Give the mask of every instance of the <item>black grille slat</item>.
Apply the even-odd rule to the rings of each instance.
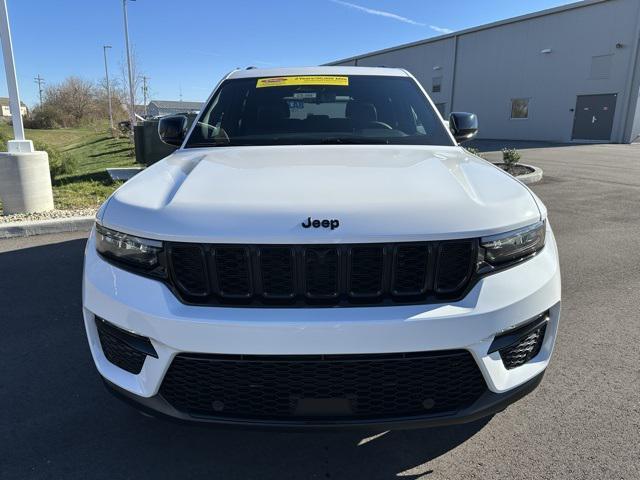
[[[472,272],[473,260],[475,253],[473,241],[466,241],[444,242],[439,245],[437,259],[435,287],[436,292],[443,294],[449,294],[455,292],[468,281]]]
[[[327,245],[220,245],[167,243],[167,256],[170,273],[169,282],[180,299],[186,303],[196,305],[263,306],[348,306],[429,303],[443,299],[461,298],[472,280],[477,254],[477,239],[456,241]]]
[[[206,263],[203,248],[198,245],[173,245],[170,251],[170,259],[175,280],[179,289],[187,295],[200,296],[205,296],[209,294],[209,288],[207,274]]]
[[[473,357],[466,351],[448,351],[443,352],[423,352],[407,354],[300,356],[275,356],[180,354],[175,357],[161,385],[160,393],[175,409],[192,415],[242,419],[266,419],[281,420],[307,418],[298,408],[305,399],[339,399],[348,410],[340,413],[340,418],[390,418],[454,412],[471,405],[487,388]],[[315,412],[314,418],[336,416],[335,412]]]
[[[250,264],[250,251],[248,247],[216,247],[214,251],[215,267],[219,291],[219,296],[229,298],[249,298],[252,294],[252,288]]]
[[[308,298],[315,299],[330,299],[339,296],[339,287],[340,253],[338,247],[307,247],[304,251],[304,272],[305,294]]]
[[[365,297],[377,297],[381,295],[383,291],[384,259],[384,246],[363,246],[351,248],[349,258],[350,262],[349,289],[349,294],[354,297],[360,298]]]
[[[399,296],[416,296],[424,294],[427,288],[427,281],[429,252],[427,244],[417,244],[415,245],[403,245],[397,246],[394,253],[393,275],[392,294]]]
[[[263,295],[265,298],[278,299],[286,299],[295,297],[295,256],[293,248],[289,247],[264,247],[258,253]]]

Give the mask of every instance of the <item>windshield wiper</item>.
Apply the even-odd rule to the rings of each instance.
[[[186,145],[187,148],[192,147],[218,147],[241,146],[252,146],[256,144],[251,143],[229,142],[219,142],[221,143],[213,142],[193,142]]]
[[[390,143],[388,139],[375,138],[357,137],[329,137],[320,139],[319,143],[322,144],[388,144]]]

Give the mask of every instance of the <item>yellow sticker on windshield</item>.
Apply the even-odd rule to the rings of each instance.
[[[323,76],[294,76],[278,77],[262,78],[257,80],[256,88],[283,86],[310,85],[321,85],[344,86],[349,86],[349,77],[345,76]]]

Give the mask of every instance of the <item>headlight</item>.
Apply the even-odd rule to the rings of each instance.
[[[543,248],[545,243],[546,222],[542,221],[533,225],[503,234],[482,238],[480,243],[481,249],[481,261],[492,266],[504,266],[518,261],[534,254]]]
[[[150,270],[159,265],[160,261],[160,255],[163,250],[163,244],[159,241],[141,238],[115,231],[104,227],[100,225],[96,225],[96,248],[98,252],[107,258],[130,266],[145,270]]]

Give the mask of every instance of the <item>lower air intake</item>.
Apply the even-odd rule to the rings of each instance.
[[[486,385],[474,359],[467,350],[400,354],[283,356],[180,354],[175,357],[165,377],[160,390],[161,395],[176,409],[193,416],[238,419],[286,420],[315,419],[378,419],[443,414],[460,410],[473,404],[486,389]]]

